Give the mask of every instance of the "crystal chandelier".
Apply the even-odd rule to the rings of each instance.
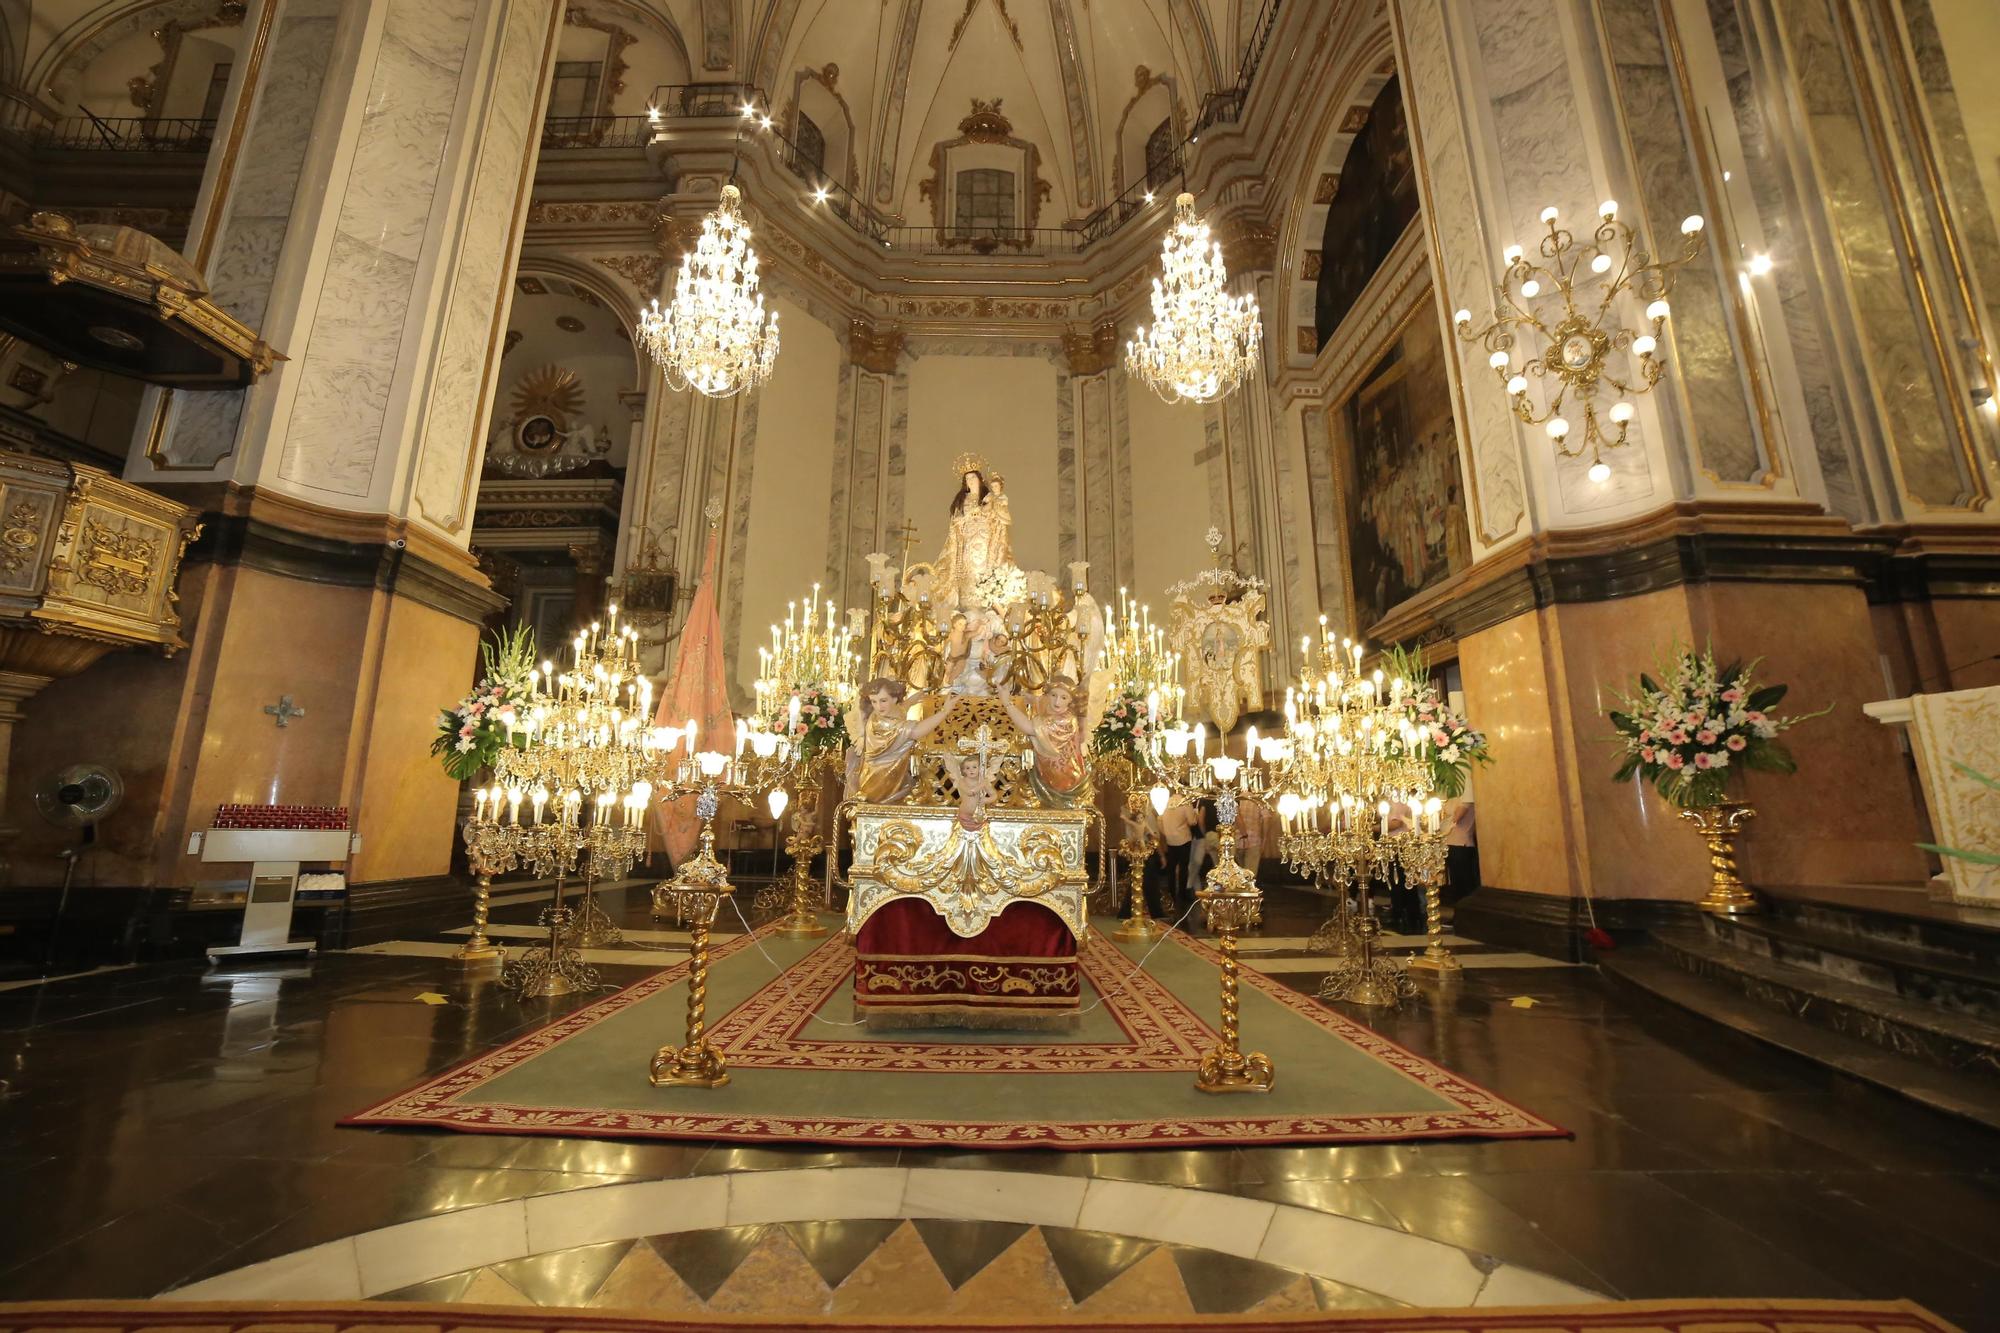
[[[1254,296],[1231,297],[1226,290],[1227,276],[1220,245],[1212,242],[1209,227],[1195,216],[1193,196],[1183,192],[1176,200],[1174,221],[1163,244],[1162,275],[1154,281],[1151,302],[1154,320],[1151,330],[1141,326],[1126,347],[1126,369],[1168,402],[1210,403],[1231,393],[1255,367],[1261,332],[1260,314]]]
[[[1589,480],[1602,483],[1612,475],[1601,451],[1625,446],[1635,411],[1631,399],[1652,391],[1665,373],[1659,350],[1670,308],[1667,298],[1676,276],[1700,251],[1704,220],[1697,214],[1682,221],[1683,248],[1680,256],[1654,259],[1618,215],[1616,202],[1605,201],[1587,242],[1559,225],[1557,208],[1546,207],[1539,216],[1549,232],[1538,241],[1539,263],[1526,257],[1520,244],[1508,245],[1503,254],[1505,269],[1495,292],[1492,322],[1476,330],[1470,310],[1457,310],[1453,324],[1462,340],[1481,343],[1519,421],[1544,427],[1558,455],[1571,458],[1589,454]],[[1625,328],[1612,311],[1618,297],[1629,291],[1646,303],[1644,328]],[[1607,387],[1615,397],[1605,414],[1609,429],[1599,421],[1598,397]],[[1530,395],[1531,380],[1540,384],[1547,402],[1539,411]],[[1516,341],[1528,334],[1525,362],[1516,362]],[[1583,418],[1580,437],[1564,414],[1565,408]],[[1624,352],[1622,373],[1612,353]]]
[[[767,314],[759,291],[758,258],[749,245],[751,229],[739,210],[740,191],[730,183],[723,187],[718,208],[703,220],[700,239],[684,259],[671,304],[663,310],[657,299],[639,317],[639,336],[676,391],[691,388],[709,397],[726,397],[760,385],[772,372],[779,346],[776,311]]]

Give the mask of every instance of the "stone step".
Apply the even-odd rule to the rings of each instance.
[[[1842,929],[1809,915],[1778,914],[1732,918],[1707,917],[1703,923],[1710,937],[1729,948],[1990,1023],[2000,1023],[2000,968],[1983,968],[1957,954],[1899,938]]]
[[[1986,975],[2000,974],[2000,912],[1931,901],[1923,891],[1872,889],[1861,885],[1834,888],[1767,891],[1764,895],[1772,917],[1805,928],[1924,951]]]
[[[2000,1080],[1988,1075],[1950,1070],[1829,1029],[1751,996],[1739,987],[1686,970],[1658,944],[1621,948],[1599,960],[1605,977],[1764,1045],[1932,1109],[2000,1132]]]
[[[1657,927],[1650,938],[1666,960],[1692,975],[1723,983],[1750,999],[1846,1037],[1857,1039],[1941,1069],[1979,1079],[1990,1084],[1989,1098],[2000,1103],[2000,1025],[1726,946],[1698,927]]]

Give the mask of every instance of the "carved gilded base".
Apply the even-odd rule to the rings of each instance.
[[[1680,818],[1691,823],[1706,842],[1710,860],[1710,883],[1708,891],[1698,904],[1701,910],[1717,915],[1730,916],[1754,914],[1762,910],[1760,902],[1740,878],[1737,866],[1735,843],[1745,823],[1756,816],[1756,811],[1748,802],[1727,799],[1714,806],[1681,810]]]
[[[689,1046],[662,1046],[654,1057],[649,1068],[649,1081],[654,1087],[683,1086],[714,1088],[726,1085],[731,1079],[725,1061],[715,1050],[704,1043]]]

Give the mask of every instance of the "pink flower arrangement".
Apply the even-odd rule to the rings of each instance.
[[[1782,773],[1797,771],[1790,753],[1777,739],[1780,733],[1816,714],[1779,718],[1770,711],[1786,695],[1786,685],[1757,686],[1753,677],[1757,662],[1719,667],[1711,653],[1676,647],[1657,681],[1642,673],[1634,693],[1619,698],[1620,707],[1608,713],[1624,756],[1615,778],[1620,782],[1636,776],[1651,783],[1677,807],[1703,807],[1722,802],[1732,774],[1747,768]]]
[[[1093,754],[1107,756],[1122,755],[1135,760],[1141,748],[1147,744],[1151,736],[1146,700],[1142,695],[1128,689],[1113,697],[1092,734],[1090,745]]]
[[[789,723],[789,729],[803,759],[810,760],[825,752],[841,753],[851,742],[841,709],[833,696],[816,685],[807,684],[795,688],[789,698],[798,700],[798,721]],[[790,699],[784,704],[785,718],[789,718]]]
[[[502,749],[526,739],[516,724],[520,721],[519,709],[526,706],[534,691],[536,646],[531,632],[523,625],[481,645],[483,675],[478,685],[455,705],[441,711],[430,752],[442,759],[447,775],[462,782],[472,778],[491,765]]]

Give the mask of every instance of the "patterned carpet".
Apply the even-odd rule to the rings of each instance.
[[[719,1089],[654,1089],[644,1075],[654,1049],[681,1036],[687,963],[681,962],[342,1122],[354,1125],[413,1125],[458,1131],[741,1141],[1070,1148],[1390,1141],[1421,1138],[1551,1136],[1565,1131],[1256,972],[1243,976],[1243,1044],[1271,1054],[1280,1072],[1270,1094],[1212,1097],[1194,1090],[1191,1071],[1209,1040],[1217,999],[1216,953],[1202,941],[1177,932],[1150,949],[1112,942],[1096,931],[1083,949],[1086,1012],[1077,1032],[1059,1035],[1000,1032],[874,1033],[855,1025],[847,984],[854,956],[842,935],[819,941],[787,941],[766,928],[722,944],[710,972],[709,1009],[718,1043],[735,1068],[731,1084]]]
[[[1141,1318],[1111,1316],[1021,1320],[1000,1315],[902,1320],[879,1318],[789,1317],[773,1320],[553,1308],[529,1308],[423,1303],[156,1303],[140,1301],[0,1303],[0,1333],[88,1329],[92,1333],[339,1333],[375,1328],[400,1333],[770,1333],[800,1329],[893,1330],[897,1333],[996,1333],[1063,1328],[1084,1333],[1181,1333],[1185,1330],[1225,1328],[1237,1333],[1574,1333],[1718,1333],[1956,1333],[1952,1326],[1910,1302],[1732,1301],[1656,1301],[1574,1307],[1396,1312],[1332,1312],[1309,1315]]]

